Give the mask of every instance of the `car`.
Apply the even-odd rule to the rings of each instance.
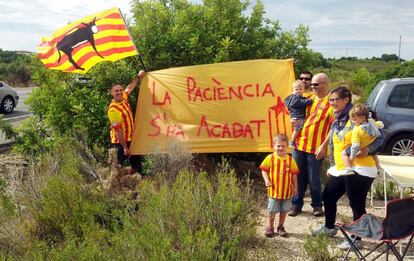
[[[11,113],[17,105],[19,100],[19,97],[15,89],[11,87],[4,82],[0,81],[0,112],[5,113]]]
[[[380,81],[372,91],[367,101],[367,105],[377,119],[384,123],[384,129],[385,141],[379,151],[389,155],[410,156],[414,156],[414,78],[397,78],[393,79]]]

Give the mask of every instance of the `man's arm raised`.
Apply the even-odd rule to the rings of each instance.
[[[128,93],[128,97],[130,95],[135,88],[138,82],[138,80],[142,79],[145,75],[147,73],[143,70],[140,70],[136,77],[131,81],[125,90],[126,93]]]

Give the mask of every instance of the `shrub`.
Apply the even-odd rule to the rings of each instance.
[[[336,249],[332,240],[328,236],[324,235],[320,235],[316,237],[307,234],[304,245],[305,251],[308,256],[310,260],[319,261],[329,261],[338,260],[342,254],[341,250]]]
[[[352,79],[354,88],[351,89],[351,91],[355,94],[360,94],[361,92],[361,90],[363,90],[374,84],[374,82],[375,80],[373,75],[365,68],[362,68],[358,70],[352,75]]]
[[[121,250],[116,258],[148,260],[154,259],[191,260],[237,260],[244,257],[249,246],[255,237],[256,211],[255,204],[252,200],[252,194],[249,186],[241,187],[233,173],[217,173],[216,177],[212,179],[205,173],[195,173],[187,171],[182,171],[177,175],[176,180],[170,185],[169,181],[161,182],[157,176],[158,182],[144,181],[141,186],[141,204],[136,223],[125,222],[124,232],[119,239],[114,242],[114,248]]]
[[[166,178],[171,181],[175,180],[175,176],[179,173],[178,172],[184,169],[189,170],[191,165],[191,161],[193,157],[189,150],[184,147],[183,143],[176,140],[172,140],[167,146],[167,153],[162,153],[160,147],[154,144],[152,153],[145,156],[143,164],[143,170],[144,174],[154,176],[157,174],[161,174]]]
[[[389,180],[386,184],[387,196],[387,200],[400,198],[400,190],[398,186],[395,182]],[[384,200],[384,186],[383,179],[381,179],[380,182],[375,182],[372,191],[374,198],[377,199]],[[405,188],[403,192],[403,197],[407,197],[413,192],[413,188]]]
[[[4,211],[0,211],[0,256],[4,258],[58,260],[79,259],[120,260],[235,260],[244,259],[248,250],[254,243],[256,238],[257,210],[252,193],[250,181],[239,182],[234,172],[230,170],[226,164],[222,164],[222,169],[212,176],[187,170],[173,170],[178,172],[173,178],[160,171],[152,178],[144,179],[139,188],[140,197],[138,201],[123,197],[111,198],[97,179],[88,179],[96,166],[85,145],[71,138],[60,138],[51,152],[38,157],[36,162],[30,161],[30,176],[24,181],[10,206],[17,205],[19,212],[10,207],[10,215],[4,215]],[[4,206],[3,202],[10,202],[3,192],[4,184],[0,182],[0,200]],[[170,164],[177,162],[171,159]]]

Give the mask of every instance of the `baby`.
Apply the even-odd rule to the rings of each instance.
[[[342,152],[342,158],[346,166],[345,170],[343,175],[350,175],[354,174],[352,167],[352,162],[355,158],[359,150],[368,146],[377,138],[382,135],[378,129],[382,129],[384,126],[382,122],[378,121],[377,122],[370,118],[369,117],[369,110],[365,106],[361,104],[357,104],[351,109],[349,113],[351,122],[355,127],[352,129],[351,146],[346,149]],[[379,161],[377,155],[373,155],[376,165],[376,167],[379,168]]]
[[[295,141],[301,130],[306,117],[306,107],[312,104],[314,100],[306,99],[303,95],[305,91],[305,86],[303,82],[297,79],[292,85],[293,93],[285,98],[284,102],[287,107],[290,114],[291,120],[294,130],[290,141],[289,146],[293,148],[297,148],[296,147]]]

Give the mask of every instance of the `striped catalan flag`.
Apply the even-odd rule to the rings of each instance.
[[[83,18],[56,31],[48,38],[44,37],[37,50],[37,55],[42,62],[47,68],[61,71],[85,74],[91,68],[98,63],[104,61],[116,61],[126,57],[137,55],[138,53],[132,40],[123,18],[118,8],[113,8]]]

